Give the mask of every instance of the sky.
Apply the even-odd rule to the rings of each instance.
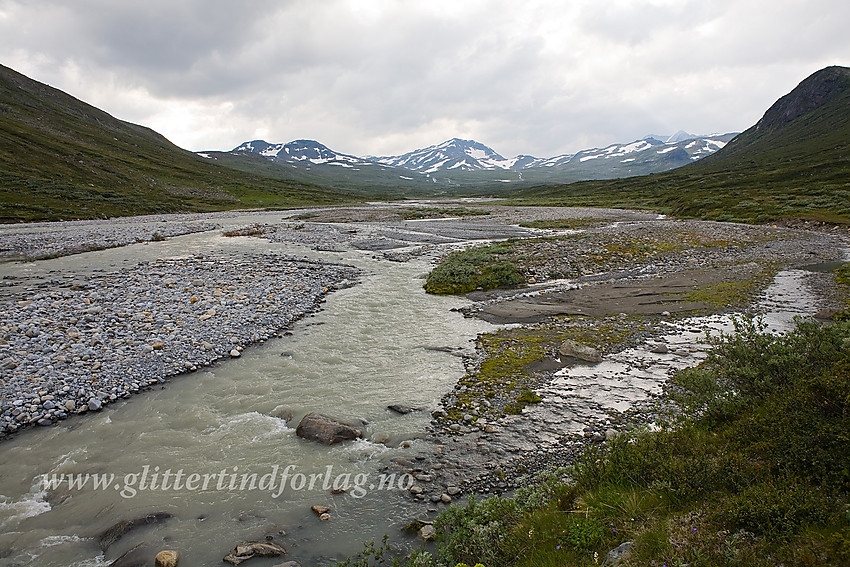
[[[683,130],[697,134],[742,131],[755,123],[770,105],[813,72],[830,65],[850,65],[850,1],[841,0],[283,0],[262,2],[233,0],[116,0],[32,1],[0,0],[0,63],[128,121],[149,126],[188,150],[229,150],[250,139],[278,142],[313,138],[339,152],[357,155],[396,155],[458,137],[484,142],[507,158],[520,154],[548,157]]]

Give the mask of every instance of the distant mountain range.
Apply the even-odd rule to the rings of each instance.
[[[261,156],[275,163],[294,167],[311,168],[318,177],[322,174],[315,168],[331,166],[348,169],[364,177],[376,172],[378,165],[382,174],[395,172],[395,180],[414,182],[427,178],[431,183],[459,185],[498,181],[516,183],[527,183],[545,180],[606,179],[666,171],[705,157],[724,147],[736,134],[697,136],[680,131],[672,136],[651,136],[626,144],[613,144],[604,148],[595,148],[549,158],[539,158],[529,155],[506,158],[490,147],[477,141],[454,138],[442,143],[395,156],[371,156],[359,157],[335,151],[314,140],[297,140],[284,144],[274,144],[261,140],[246,142],[233,149],[230,155],[253,154]],[[222,152],[201,152],[202,156],[225,160]]]

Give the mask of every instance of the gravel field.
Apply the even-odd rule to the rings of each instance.
[[[317,307],[328,292],[354,284],[359,274],[349,266],[275,255],[218,256],[213,254],[143,263],[131,268],[85,276],[70,275],[43,283],[15,298],[0,304],[0,435],[32,424],[47,425],[70,415],[100,409],[105,403],[133,394],[171,376],[201,368],[221,358],[238,357],[245,346],[274,336]]]

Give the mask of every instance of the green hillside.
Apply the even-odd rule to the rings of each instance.
[[[790,93],[776,102],[757,124],[741,134],[715,154],[684,167],[666,173],[609,181],[592,181],[553,186],[541,186],[510,193],[517,203],[651,208],[684,217],[760,222],[789,217],[844,223],[850,222],[850,69],[843,67],[829,67],[813,74]]]
[[[0,64],[0,222],[89,218],[187,211],[206,211],[252,207],[285,207],[339,203],[353,198],[310,184],[283,181],[221,167],[192,153],[179,148],[151,129],[122,121],[63,92],[32,80]]]

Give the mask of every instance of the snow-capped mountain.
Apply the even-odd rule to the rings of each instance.
[[[663,141],[653,136],[626,144],[613,144],[604,148],[595,148],[548,158],[538,158],[528,155],[519,155],[513,158],[505,158],[486,145],[472,140],[451,139],[440,144],[417,150],[398,156],[372,157],[367,158],[379,163],[401,167],[422,173],[430,174],[453,171],[502,170],[519,171],[541,167],[550,168],[580,164],[593,160],[611,160],[626,164],[633,162],[659,161],[657,156],[675,152],[680,165],[713,153],[724,146],[736,134],[729,134],[707,137],[694,136],[681,131],[671,136],[665,136]]]
[[[677,152],[680,157],[693,161],[715,152],[725,146],[736,134],[734,133],[708,137],[691,136],[687,137],[680,136],[683,131],[669,137],[667,142],[651,137],[625,144],[615,144],[602,148],[583,150],[575,154],[545,160],[535,165],[548,167],[574,162],[582,163],[591,160],[616,160],[621,157],[620,163],[627,163],[654,158],[654,156]]]
[[[314,140],[297,140],[284,144],[272,144],[262,140],[256,140],[244,143],[231,151],[256,153],[274,161],[289,163],[308,162],[316,165],[323,164],[352,168],[357,166],[372,165],[370,161],[353,156],[336,152],[324,145]]]
[[[229,153],[233,158],[243,154],[259,155],[288,168],[306,173],[305,181],[340,183],[344,171],[360,183],[383,183],[391,185],[413,185],[426,182],[451,185],[488,182],[541,182],[624,177],[666,171],[686,164],[716,152],[737,134],[694,136],[681,131],[671,136],[651,136],[626,144],[613,144],[603,148],[594,148],[548,158],[540,158],[522,154],[512,158],[506,158],[491,148],[477,141],[454,138],[442,143],[395,156],[361,157],[337,152],[314,140],[297,140],[283,144],[272,144],[262,140],[246,141]],[[214,158],[225,159],[220,152]],[[204,156],[214,156],[208,152]]]
[[[506,159],[491,148],[476,141],[453,138],[440,144],[417,150],[398,156],[372,157],[368,158],[375,162],[397,167],[401,167],[422,173],[430,173],[455,170],[466,171],[506,169],[512,169],[518,159],[528,156],[521,156],[511,159]]]

